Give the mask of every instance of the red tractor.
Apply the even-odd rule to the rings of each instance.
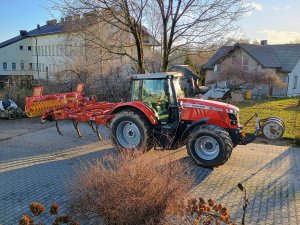
[[[206,167],[215,167],[224,164],[229,158],[234,147],[239,144],[247,144],[253,141],[261,130],[258,125],[255,133],[246,135],[242,130],[238,117],[239,109],[232,105],[215,101],[189,98],[185,98],[182,88],[184,84],[180,74],[172,73],[157,73],[153,74],[135,75],[130,77],[131,85],[132,89],[131,94],[131,101],[118,103],[98,102],[92,99],[87,99],[80,104],[74,106],[74,102],[68,107],[62,109],[49,111],[44,115],[44,119],[54,120],[73,119],[74,125],[79,135],[78,122],[88,122],[91,126],[92,122],[96,124],[96,128],[100,125],[109,125],[110,133],[113,145],[118,149],[135,149],[148,150],[152,148],[171,149],[178,149],[186,144],[188,153],[199,165]]]
[[[124,103],[118,103],[114,108],[111,113],[115,115],[112,119],[109,126],[112,140],[115,147],[119,149],[143,149],[148,150],[153,147],[165,149],[178,149],[186,144],[188,153],[199,165],[213,167],[224,164],[229,158],[234,147],[238,144],[246,144],[254,140],[255,135],[245,137],[241,131],[238,119],[238,115],[239,109],[235,106],[214,101],[186,98],[182,90],[181,77],[179,74],[169,73],[156,73],[158,74],[135,75],[131,76],[132,88],[131,101]]]

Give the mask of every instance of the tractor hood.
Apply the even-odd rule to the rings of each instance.
[[[211,100],[198,99],[190,98],[181,98],[180,97],[179,102],[181,102],[183,108],[195,108],[211,110],[220,111],[226,111],[224,112],[231,110],[234,112],[238,112],[239,110],[239,108],[230,104],[220,102]]]

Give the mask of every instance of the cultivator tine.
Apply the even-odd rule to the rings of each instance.
[[[58,125],[58,121],[56,119],[55,123],[57,131],[59,135],[63,136],[62,131],[61,133],[60,129]]]
[[[92,128],[93,132],[96,133],[96,130],[94,126],[93,125],[92,121],[88,121],[88,125]]]
[[[77,123],[74,119],[73,121],[72,119],[73,125],[79,137],[82,138],[82,136],[80,130],[78,126],[78,121]]]
[[[97,136],[101,142],[102,140],[103,142],[103,139],[98,129],[98,125],[96,125],[96,130],[95,128]]]

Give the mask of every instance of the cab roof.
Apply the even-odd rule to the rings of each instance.
[[[154,73],[140,74],[136,74],[131,76],[131,78],[136,80],[147,79],[165,79],[173,77],[181,77],[182,75],[181,73],[175,72],[163,72],[159,73]]]

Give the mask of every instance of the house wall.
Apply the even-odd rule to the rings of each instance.
[[[294,68],[293,68],[292,72],[288,74],[289,80],[288,90],[287,93],[288,97],[296,96],[300,96],[300,59]],[[295,77],[297,77],[297,82],[295,85]]]
[[[54,74],[59,71],[64,69],[68,62],[73,56],[74,50],[80,46],[80,42],[78,39],[70,41],[69,37],[65,34],[53,34],[49,35],[45,35],[36,37],[29,37],[4,47],[0,48],[0,75],[32,75],[36,79],[47,79],[51,80],[55,79]],[[7,70],[3,70],[3,62],[7,62],[8,66]],[[12,62],[16,63],[16,70],[12,70]],[[24,69],[21,68],[21,63],[24,63]],[[23,50],[20,50],[20,46],[23,46]],[[30,46],[32,50],[28,50],[28,46]],[[36,52],[36,46],[37,48],[37,55]]]
[[[67,69],[69,65],[73,63],[73,61],[81,51],[84,55],[84,50],[82,47],[84,42],[78,37],[71,37],[68,35],[63,33],[61,34],[57,34],[38,36],[37,39],[38,54],[39,68],[39,79],[54,80],[55,78],[55,73]],[[32,55],[32,59],[37,63],[37,56],[35,50]],[[35,67],[34,78],[37,79],[38,75],[37,67]],[[33,47],[35,45],[35,38],[31,38]]]
[[[233,59],[231,58],[236,57],[240,59],[243,64],[243,68],[244,67],[250,72],[256,70],[264,70],[258,62],[250,56],[247,52],[242,49],[238,49],[229,56],[228,55],[228,59]],[[206,70],[206,72],[205,79],[206,77],[205,83],[206,85],[211,86],[215,86],[223,88],[230,84],[229,82],[214,82],[213,85],[208,85],[208,82],[209,83],[217,78],[220,72],[214,72],[214,70]],[[251,91],[253,97],[258,96],[264,95],[268,95],[269,93],[269,88],[265,85],[261,85],[261,86],[253,88]],[[273,86],[272,92],[272,96],[286,96],[287,91],[287,87],[282,88],[274,87]],[[268,70],[270,70],[275,73],[285,82],[287,82],[287,74],[285,73],[279,73],[276,69],[272,69],[268,68]],[[219,66],[220,70],[221,70],[223,63],[222,61],[221,63],[217,65]]]
[[[28,51],[28,46],[32,45],[30,38],[26,38],[10,45],[0,48],[0,76],[11,75],[33,75],[33,71],[29,69],[29,63],[32,63],[31,54],[34,49],[32,47],[32,51]],[[3,67],[3,63],[7,63],[7,69],[6,71]],[[16,63],[16,68],[17,69],[13,70],[12,65],[12,63]],[[24,69],[21,69],[21,63],[24,63]],[[20,50],[20,46],[23,46],[23,50]]]
[[[235,57],[241,59],[241,61],[246,61],[247,59],[247,66],[245,65],[247,67],[248,71],[252,71],[256,69],[261,69],[261,67],[257,62],[257,61],[252,58],[248,53],[241,49],[238,49],[229,56],[228,57],[227,59],[231,60]],[[223,62],[222,62],[217,66],[219,67],[218,71],[214,72],[214,70],[207,70],[206,72],[205,79],[206,77],[205,83],[206,85],[217,78],[218,77],[223,65]],[[226,86],[227,82],[214,82],[216,83],[211,86],[215,86],[220,87],[222,88]]]
[[[278,87],[274,86],[272,92],[272,96],[276,97],[280,97],[287,96],[288,80],[288,75],[287,73],[277,72],[277,74],[283,82],[287,84],[287,86],[285,87]]]

